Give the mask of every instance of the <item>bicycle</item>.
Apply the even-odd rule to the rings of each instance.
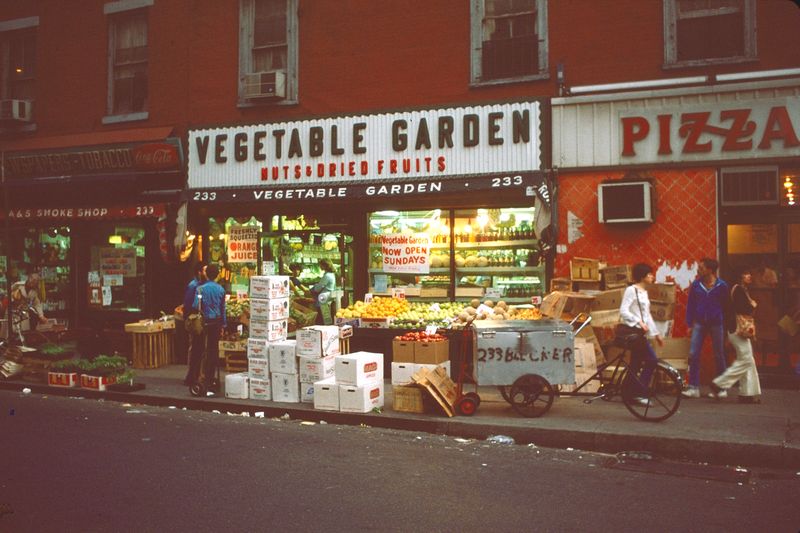
[[[597,371],[568,395],[575,395],[591,381],[600,381],[600,386],[595,396],[585,399],[584,403],[589,404],[598,399],[610,401],[619,395],[628,411],[641,420],[656,422],[666,420],[676,412],[680,404],[683,385],[680,373],[668,363],[659,359],[656,363],[648,383],[640,383],[646,392],[642,397],[637,397],[629,391],[630,387],[628,380],[640,380],[641,373],[647,365],[642,364],[637,376],[629,378],[627,373],[632,369],[625,361],[626,355],[630,354],[636,341],[617,338],[614,343],[623,350],[610,361],[598,365]],[[604,376],[606,369],[612,369],[610,378]]]

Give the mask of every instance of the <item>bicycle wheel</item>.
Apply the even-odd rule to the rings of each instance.
[[[544,415],[551,407],[554,399],[555,393],[553,388],[549,382],[541,376],[533,374],[524,375],[517,379],[511,387],[509,395],[509,402],[514,410],[521,415],[527,417],[538,417]]]
[[[510,386],[499,386],[497,387],[503,399],[510,404],[512,403],[510,397]]]
[[[635,416],[642,420],[654,422],[662,421],[673,415],[678,409],[681,399],[681,380],[675,370],[659,363],[655,368],[647,386],[647,398],[637,398],[625,392],[621,396],[626,408]],[[623,376],[623,383],[626,376]]]

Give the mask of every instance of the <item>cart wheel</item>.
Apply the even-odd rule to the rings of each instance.
[[[498,386],[498,389],[503,399],[510,404],[513,402],[511,402],[510,393],[510,388],[512,387],[506,386]]]
[[[206,392],[205,387],[202,383],[194,383],[194,384],[190,386],[190,394],[193,396],[197,396],[204,397]]]
[[[526,374],[517,379],[511,387],[510,394],[510,403],[515,411],[525,417],[538,417],[544,415],[552,405],[555,395],[554,390],[550,383],[544,378],[535,374]]]
[[[466,416],[470,416],[474,415],[477,410],[478,404],[479,402],[475,400],[475,398],[470,395],[475,393],[471,393],[464,396],[458,401],[457,405],[457,409],[460,414]]]
[[[472,398],[475,402],[476,404],[476,408],[480,406],[481,402],[481,399],[477,392],[469,392],[465,394],[464,393],[464,397]]]

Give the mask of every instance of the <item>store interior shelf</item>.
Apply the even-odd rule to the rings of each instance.
[[[473,268],[456,268],[456,274],[465,275],[482,275],[486,276],[513,275],[538,274],[542,273],[542,267],[477,267]]]
[[[415,276],[425,276],[429,274],[415,273],[404,273],[386,272],[382,269],[369,269],[369,273],[373,274],[377,274],[398,275],[411,274]],[[449,274],[450,270],[449,268],[430,268],[430,274]]]
[[[456,243],[456,249],[489,248],[527,248],[536,246],[539,240],[533,239],[530,240],[519,240],[497,241],[467,242],[462,242]]]
[[[509,304],[531,304],[531,296],[523,297],[508,297],[502,296],[497,298],[498,302],[500,300],[504,301]],[[455,299],[457,301],[469,301],[476,298],[480,300],[488,299],[484,294],[483,296],[456,296]]]

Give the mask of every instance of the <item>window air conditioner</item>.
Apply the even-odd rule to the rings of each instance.
[[[618,181],[607,181],[598,185],[598,214],[600,223],[654,223],[654,194],[652,182],[645,180],[620,180]]]
[[[286,73],[283,69],[274,71],[253,73],[245,75],[243,87],[243,97],[249,99],[282,99],[286,97]]]
[[[27,123],[32,121],[31,108],[31,101],[25,100],[8,99],[6,100],[0,100],[0,121],[7,122],[14,122]]]

